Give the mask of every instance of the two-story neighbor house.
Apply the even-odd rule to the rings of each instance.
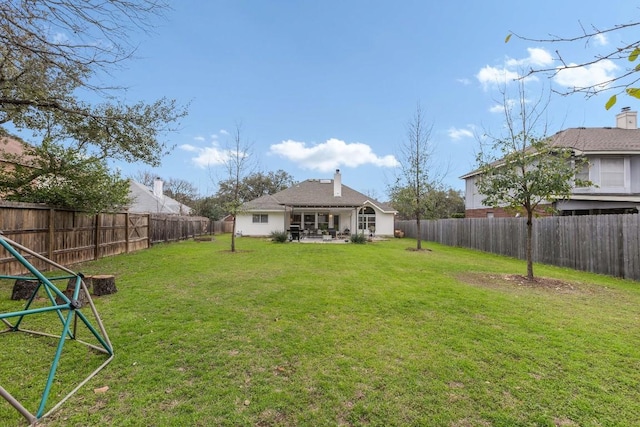
[[[561,131],[551,137],[553,145],[571,148],[576,156],[585,156],[589,162],[579,174],[579,178],[590,181],[595,185],[585,188],[575,187],[569,199],[552,202],[554,208],[562,215],[596,214],[609,213],[637,213],[640,209],[640,132],[637,121],[637,112],[631,111],[626,107],[616,117],[616,127],[592,128],[572,128]],[[478,192],[475,184],[480,174],[479,169],[461,177],[466,183],[465,206],[466,218],[503,217],[514,215],[501,209],[495,209],[481,204],[484,196]]]

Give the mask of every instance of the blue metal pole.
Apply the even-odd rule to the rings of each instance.
[[[0,319],[4,319],[6,318],[22,316],[32,314],[40,313],[70,308],[70,304],[67,304],[38,308],[7,313],[0,313]]]
[[[42,416],[55,375],[64,344],[69,328],[70,323],[73,317],[75,310],[69,310],[66,321],[64,325],[63,331],[60,337],[54,358],[49,374],[45,388],[43,392],[42,399],[36,415],[38,419]]]
[[[109,355],[113,355],[113,350],[100,334],[97,331],[88,321],[82,312],[78,311],[76,313],[77,315],[83,322],[86,326],[92,333],[97,340],[98,340],[108,353]]]
[[[3,238],[0,235],[0,245],[2,246],[11,254],[26,268],[39,280],[45,285],[49,287],[60,297],[65,301],[69,302],[68,298],[55,286],[38,270],[25,258]]]

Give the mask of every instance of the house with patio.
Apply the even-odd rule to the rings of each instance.
[[[394,219],[397,212],[390,206],[373,199],[342,184],[340,169],[336,171],[333,179],[309,179],[277,193],[260,197],[244,204],[241,212],[236,219],[236,231],[244,236],[267,236],[276,231],[300,230],[301,236],[306,237],[328,235],[332,237],[351,234],[356,232],[384,236],[392,236],[394,231]]]
[[[563,130],[550,137],[552,145],[570,148],[575,156],[586,158],[588,162],[578,174],[579,179],[590,181],[594,184],[588,187],[574,187],[569,198],[565,200],[553,200],[548,203],[561,215],[609,214],[638,213],[640,209],[640,132],[637,121],[637,113],[626,107],[616,117],[616,127],[588,128],[571,128]],[[478,191],[476,184],[481,175],[481,170],[475,170],[461,177],[466,182],[465,203],[465,217],[470,218],[502,217],[515,215],[502,209],[483,205],[484,196]]]

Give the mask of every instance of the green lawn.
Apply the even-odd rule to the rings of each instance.
[[[545,288],[524,286],[501,279],[506,274],[525,274],[525,262],[427,242],[430,251],[414,252],[415,240],[397,239],[363,245],[276,243],[244,237],[237,240],[238,253],[229,253],[229,236],[216,236],[215,242],[185,242],[165,245],[74,267],[85,274],[116,274],[118,294],[94,298],[115,350],[116,358],[47,420],[45,426],[449,426],[640,426],[640,283],[537,265],[536,275],[568,281],[570,286]],[[0,384],[35,412],[55,345],[52,340],[11,333],[0,335]],[[91,351],[68,344],[49,407],[105,358]],[[21,415],[0,399],[0,425],[26,425]],[[0,282],[0,311],[20,310],[23,303],[10,301],[12,282]],[[105,394],[93,390],[108,385]],[[57,324],[48,317],[41,322]]]

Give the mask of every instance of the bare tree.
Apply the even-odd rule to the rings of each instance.
[[[148,187],[153,187],[154,181],[158,176],[158,175],[149,170],[140,170],[129,176],[133,180]]]
[[[580,22],[580,31],[571,36],[550,35],[546,37],[538,38],[528,37],[512,32],[507,36],[505,41],[509,42],[512,36],[524,41],[557,46],[569,44],[574,45],[578,43],[593,44],[596,40],[614,33],[622,37],[620,44],[596,54],[589,60],[575,62],[566,57],[559,48],[554,48],[555,58],[555,64],[551,67],[531,68],[523,77],[541,73],[554,77],[563,71],[583,68],[606,62],[621,65],[619,73],[611,78],[581,87],[574,87],[564,91],[557,91],[564,96],[573,93],[582,93],[590,97],[605,91],[611,91],[615,93],[606,101],[605,108],[610,109],[617,101],[617,95],[624,93],[640,100],[640,65],[638,60],[640,56],[640,42],[635,31],[640,22],[631,22],[626,24],[619,24],[611,27],[601,28],[594,25],[585,26]],[[624,35],[630,36],[631,40],[624,41]]]
[[[254,159],[251,158],[252,145],[245,140],[242,135],[242,124],[238,122],[233,133],[232,140],[226,150],[226,157],[224,163],[227,175],[227,180],[231,185],[231,199],[226,204],[226,209],[233,217],[233,222],[231,244],[231,251],[236,252],[236,237],[237,215],[243,212],[242,206],[244,202],[242,195],[243,179],[252,173],[255,166]]]
[[[418,102],[414,115],[407,124],[407,139],[400,149],[400,172],[390,190],[390,194],[403,195],[403,205],[407,206],[410,216],[417,222],[417,237],[416,250],[422,250],[421,220],[425,218],[426,212],[430,209],[429,204],[430,200],[427,196],[430,191],[439,187],[445,173],[434,163],[434,152],[435,146],[431,140],[432,125],[427,125],[422,108]]]
[[[482,141],[478,159],[480,173],[475,181],[478,192],[484,196],[483,204],[496,208],[501,207],[517,212],[524,210],[527,222],[526,256],[527,260],[527,279],[534,280],[532,253],[533,216],[544,206],[549,206],[552,201],[567,198],[570,194],[574,184],[578,186],[590,186],[590,182],[576,179],[576,175],[586,160],[574,157],[572,149],[555,145],[552,138],[548,138],[545,117],[548,100],[542,95],[535,103],[525,99],[524,81],[519,84],[519,102],[515,104],[503,94],[506,136],[494,137],[488,135],[489,141],[488,145]]]
[[[178,178],[169,178],[165,186],[165,193],[170,197],[185,205],[190,206],[198,199],[198,190],[196,186],[190,182],[186,180]]]

